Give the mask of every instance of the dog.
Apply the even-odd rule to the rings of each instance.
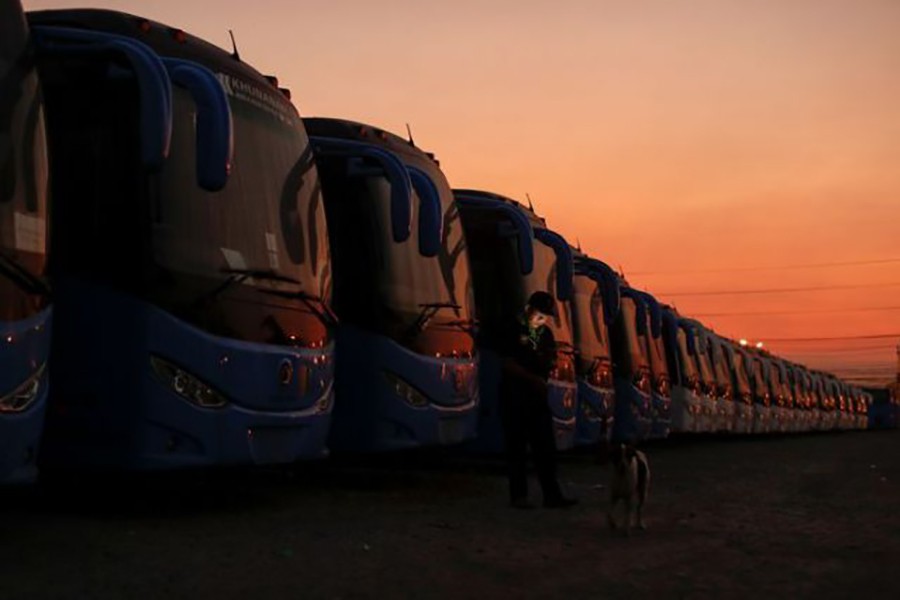
[[[642,530],[646,529],[642,515],[642,510],[648,496],[650,480],[650,469],[647,457],[643,452],[637,450],[632,446],[621,443],[614,446],[611,453],[612,474],[609,488],[610,492],[610,505],[607,514],[609,527],[613,530],[617,528],[617,524],[613,514],[617,503],[621,500],[625,506],[625,521],[624,528],[625,534],[629,535],[631,529],[633,518],[636,514],[637,527]]]

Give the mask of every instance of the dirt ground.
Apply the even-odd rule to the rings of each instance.
[[[461,457],[449,453],[334,461],[288,469],[208,472],[124,479],[103,483],[87,478],[45,486],[0,490],[0,599],[39,598],[541,598],[863,598],[895,598],[900,557],[900,432],[864,432],[760,439],[675,440],[648,448],[654,477],[647,517],[649,529],[626,538],[608,531],[604,516],[608,470],[589,453],[562,457],[561,480],[581,504],[569,510],[514,510],[506,507],[506,482],[500,462]]]

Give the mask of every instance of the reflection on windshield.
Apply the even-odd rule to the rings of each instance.
[[[310,147],[298,116],[285,112],[276,116],[235,97],[231,97],[235,136],[234,164],[227,185],[221,192],[209,193],[185,182],[194,182],[193,102],[186,91],[176,87],[173,91],[174,111],[172,150],[160,180],[160,206],[154,229],[154,252],[158,264],[177,271],[201,275],[217,274],[226,269],[271,269],[299,282],[306,291],[317,296],[328,297],[330,277],[325,219]]]
[[[640,370],[649,368],[646,352],[636,330],[636,306],[633,298],[622,296],[619,315],[614,326],[613,343],[615,347],[614,354],[624,359],[620,367],[624,369],[625,375],[636,375]]]
[[[534,270],[525,277],[526,296],[525,301],[533,293],[537,291],[549,292],[556,299],[557,297],[556,254],[552,248],[536,240],[534,244]],[[557,300],[557,316],[547,321],[547,325],[552,331],[557,342],[571,347],[574,341],[572,319],[568,303]]]
[[[609,358],[609,344],[607,327],[603,319],[603,303],[599,283],[583,275],[576,275],[575,280],[575,292],[572,304],[572,313],[579,350],[582,360],[590,362],[597,358]]]
[[[389,180],[375,169],[349,173],[346,157],[318,157],[323,185],[335,267],[335,308],[342,321],[384,334],[418,352],[445,355],[469,353],[473,350],[472,321],[474,299],[469,270],[467,250],[460,217],[443,174],[433,168],[427,169],[438,190],[444,215],[441,247],[436,257],[424,257],[419,250],[419,227],[412,227],[409,238],[400,243],[393,241]],[[412,208],[412,223],[419,223],[420,198],[413,189]]]
[[[697,368],[694,357],[689,351],[687,345],[687,333],[679,326],[677,333],[678,346],[683,379],[689,382],[694,382],[699,380]]]
[[[743,355],[736,351],[732,354],[734,363],[734,369],[736,373],[737,383],[739,392],[743,395],[750,394],[750,387],[746,365]]]
[[[5,266],[0,272],[0,320],[17,320],[33,314],[45,304],[46,299],[32,295],[43,293],[44,287],[39,278],[44,274],[46,260],[46,234],[48,167],[44,117],[36,70],[32,62],[22,58],[26,37],[25,31],[11,31],[11,25],[22,21],[20,12],[16,17],[5,15],[3,38],[0,42],[0,248]]]

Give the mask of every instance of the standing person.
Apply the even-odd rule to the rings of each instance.
[[[530,445],[543,495],[543,506],[549,508],[564,508],[574,505],[576,501],[563,496],[557,478],[555,437],[551,413],[548,404],[547,382],[556,360],[556,342],[545,322],[556,315],[556,302],[547,292],[536,292],[530,297],[523,313],[509,324],[503,335],[500,352],[503,357],[503,369],[500,390],[500,407],[504,430],[508,467],[511,506],[517,508],[529,508],[526,457]]]

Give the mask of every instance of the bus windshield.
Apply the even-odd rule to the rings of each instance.
[[[730,355],[733,357],[735,377],[737,384],[738,391],[743,398],[751,394],[747,371],[747,366],[745,362],[744,357],[740,352],[735,351]]]
[[[573,330],[570,311],[566,302],[558,300],[556,254],[553,248],[537,240],[534,243],[534,270],[524,278],[528,296],[537,291],[544,291],[549,293],[556,299],[557,307],[557,315],[547,321],[557,343],[562,349],[574,347]]]
[[[240,283],[258,288],[262,293],[255,301],[271,303],[277,298],[289,299],[293,293],[327,304],[330,294],[330,265],[325,214],[310,145],[299,117],[292,107],[275,96],[278,92],[262,90],[234,77],[222,74],[229,96],[235,133],[233,166],[226,186],[221,192],[208,192],[195,185],[195,146],[193,101],[186,91],[177,87],[173,89],[173,131],[171,152],[160,178],[159,200],[154,207],[152,234],[154,263],[168,270],[188,275],[222,278],[245,271],[270,272],[277,277],[246,277]],[[321,339],[325,333],[305,306],[299,305],[300,312],[307,313],[303,329],[317,329],[310,339]]]
[[[27,29],[18,2],[1,2],[0,7],[0,321],[13,321],[32,315],[46,305],[47,299],[38,278],[44,274],[46,259],[46,236],[48,163],[42,102],[35,65],[26,55]]]
[[[761,400],[770,395],[764,375],[761,361],[757,358],[752,358],[753,391],[757,399]]]
[[[282,345],[313,346],[323,344],[330,335],[317,304],[329,301],[330,270],[324,214],[309,143],[295,109],[277,92],[251,80],[219,73],[229,97],[233,121],[234,157],[229,179],[222,191],[208,192],[197,186],[195,130],[196,105],[187,90],[173,86],[173,127],[170,154],[160,173],[148,173],[140,161],[139,101],[134,77],[112,77],[95,62],[68,60],[64,65],[50,62],[42,73],[47,96],[50,138],[54,154],[62,158],[54,163],[55,220],[68,224],[53,231],[54,256],[51,266],[58,274],[76,274],[142,297],[207,332],[234,339]]]
[[[641,342],[636,329],[636,308],[634,299],[624,296],[621,298],[620,312],[615,325],[613,341],[616,347],[615,354],[622,357],[623,363],[620,367],[624,375],[633,376],[649,369],[648,359],[646,355],[646,351]]]
[[[573,319],[576,326],[580,362],[584,363],[582,371],[588,368],[597,360],[609,360],[609,340],[607,327],[603,319],[603,300],[599,283],[583,275],[575,275],[574,296],[572,306]]]
[[[445,178],[435,167],[424,168],[437,188],[443,212],[443,225],[441,245],[437,256],[429,257],[420,253],[418,221],[421,201],[415,189],[412,195],[412,226],[409,238],[402,242],[394,241],[391,214],[391,182],[377,169],[363,170],[348,176],[349,163],[346,157],[318,157],[325,194],[335,267],[335,309],[344,321],[384,334],[418,353],[445,356],[474,352],[473,323],[473,298],[466,243],[459,214]]]
[[[687,344],[687,335],[683,328],[679,327],[677,331],[678,350],[682,372],[682,379],[687,383],[687,387],[695,388],[699,383],[699,378],[696,363],[694,357],[689,351]]]
[[[699,369],[701,381],[705,392],[710,394],[714,392],[715,388],[715,381],[712,367],[707,349],[709,342],[707,339],[698,335],[696,338],[697,342],[696,348],[697,352],[697,362]]]
[[[662,335],[654,338],[651,334],[647,336],[648,346],[648,352],[651,371],[654,375],[656,380],[667,379],[669,375],[665,355],[664,343]]]
[[[729,400],[732,394],[731,378],[725,359],[723,350],[720,344],[712,341],[709,345],[711,360],[714,369],[718,395]]]

